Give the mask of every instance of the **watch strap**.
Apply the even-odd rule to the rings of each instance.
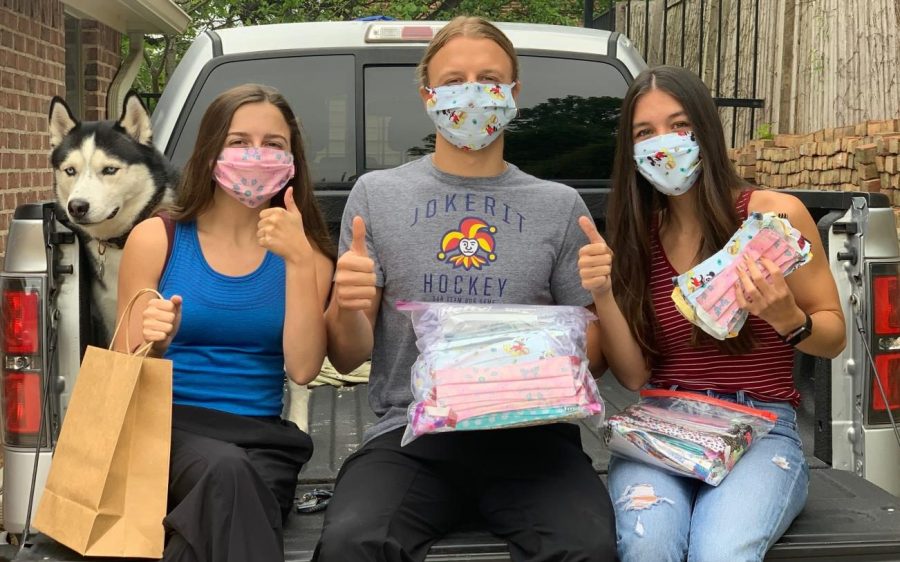
[[[812,331],[812,319],[809,314],[805,314],[805,320],[804,324],[788,333],[782,338],[785,343],[792,346],[795,346],[809,336]]]

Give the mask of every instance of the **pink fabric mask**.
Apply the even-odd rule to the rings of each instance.
[[[285,186],[295,173],[293,155],[289,152],[277,149],[263,147],[259,148],[232,147],[223,149],[215,164],[213,173],[217,183],[224,191],[248,207],[255,208],[267,202]]]
[[[724,248],[691,270],[673,279],[675,286],[673,298],[679,311],[689,320],[718,340],[736,336],[749,314],[738,306],[736,292],[739,281],[738,268],[744,268],[743,261],[745,255],[756,263],[764,277],[768,279],[769,273],[759,262],[762,257],[769,258],[785,277],[811,259],[809,242],[787,220],[770,213],[763,214],[752,213],[728,242]],[[700,276],[694,272],[703,272]]]
[[[481,415],[535,408],[548,408],[558,406],[585,406],[589,404],[588,394],[581,381],[587,368],[577,356],[560,356],[530,362],[494,367],[452,367],[438,370],[433,373],[434,386],[431,397],[435,406],[448,407],[458,421]]]

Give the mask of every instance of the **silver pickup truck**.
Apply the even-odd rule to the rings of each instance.
[[[885,195],[797,191],[819,225],[848,322],[846,351],[832,361],[797,354],[795,379],[803,395],[799,419],[811,473],[809,502],[804,510],[766,559],[900,560],[900,447],[888,413],[900,416],[900,255],[893,214]],[[154,140],[177,167],[183,165],[196,141],[199,119],[212,99],[226,88],[245,82],[265,83],[282,90],[302,120],[316,192],[333,232],[337,232],[347,194],[358,176],[370,170],[396,166],[431,150],[434,132],[414,89],[414,68],[439,22],[327,22],[249,27],[208,32],[197,37],[174,73],[153,115]],[[78,243],[51,203],[25,205],[17,209],[11,225],[2,280],[2,315],[4,332],[25,331],[29,337],[3,340],[4,438],[4,526],[10,533],[21,534],[26,529],[29,507],[39,500],[84,347],[91,342],[89,282]],[[520,54],[523,87],[520,116],[507,131],[506,158],[536,176],[564,182],[578,189],[603,230],[619,106],[630,81],[646,66],[625,36],[604,31],[546,25],[502,24]],[[298,493],[331,486],[343,460],[354,450],[373,415],[366,402],[365,385],[347,390],[323,386],[311,392],[310,429],[317,450],[301,472]],[[428,560],[509,560],[506,545],[471,522],[434,546]],[[287,560],[309,560],[321,528],[322,514],[293,514],[285,532]],[[78,560],[78,556],[38,533],[18,552],[19,560]],[[600,478],[604,478],[609,457],[599,434],[584,426],[581,435]],[[612,414],[637,399],[607,375],[601,379],[601,391]],[[40,437],[37,430],[42,415],[48,430]],[[886,391],[887,402],[879,392],[876,375]],[[28,341],[29,346],[10,346],[11,341]]]

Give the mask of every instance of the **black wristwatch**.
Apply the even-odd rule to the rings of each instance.
[[[809,314],[805,314],[806,318],[804,324],[792,331],[782,337],[782,339],[787,345],[795,346],[812,334],[812,319]]]

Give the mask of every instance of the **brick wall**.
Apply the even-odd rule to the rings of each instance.
[[[84,120],[118,119],[119,115],[106,116],[106,95],[110,84],[115,75],[121,60],[120,54],[121,34],[115,30],[91,20],[85,20],[81,22],[84,74]]]
[[[19,204],[52,198],[52,177],[48,166],[49,138],[47,132],[47,112],[52,95],[63,95],[65,59],[63,25],[63,6],[58,0],[0,0],[0,252],[5,251],[7,230],[14,210]]]
[[[24,203],[53,199],[52,176],[49,166],[49,136],[47,130],[47,115],[50,100],[54,95],[65,96],[65,22],[62,3],[58,0],[0,0],[0,260],[4,254],[9,222],[16,207]],[[106,94],[120,61],[119,49],[121,34],[95,21],[80,21],[82,37],[83,112],[73,108],[87,120],[106,119]]]

